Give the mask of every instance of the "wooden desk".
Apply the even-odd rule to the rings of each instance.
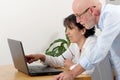
[[[25,74],[16,70],[13,65],[3,65],[1,66],[0,64],[0,79],[3,80],[53,80],[53,76],[55,75],[45,76],[36,76],[32,77]],[[91,80],[91,77],[88,75],[80,75],[74,80]]]

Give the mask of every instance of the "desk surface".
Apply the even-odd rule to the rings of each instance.
[[[54,75],[46,76],[36,76],[32,77],[25,74],[16,70],[13,65],[3,65],[1,66],[0,64],[0,79],[5,80],[53,80]],[[74,80],[91,80],[91,77],[88,75],[80,75]]]

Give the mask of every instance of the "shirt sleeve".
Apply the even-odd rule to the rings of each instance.
[[[46,56],[45,63],[46,64],[47,64],[53,67],[63,67],[64,65],[64,60],[62,56],[56,57],[51,57],[53,56],[44,55]],[[72,56],[70,51],[69,50],[68,48],[63,54],[62,54],[65,58],[70,59],[72,59]],[[72,49],[73,48],[74,48],[75,45],[71,43],[70,47],[68,47]]]
[[[63,61],[65,60],[60,56],[58,57],[54,57],[47,55],[45,55],[46,58],[44,63],[52,67],[63,67],[64,65]]]
[[[95,43],[94,47],[91,47],[90,52],[79,61],[81,66],[85,69],[87,70],[92,68],[95,67],[96,63],[97,63],[104,59],[107,55],[109,50],[112,45],[113,42],[119,33],[120,31],[120,16],[118,16],[114,14],[112,14],[113,12],[111,14],[111,11],[108,15],[108,13],[104,14],[105,15],[103,20],[102,23],[102,27],[103,27],[102,31],[97,40],[96,45]]]

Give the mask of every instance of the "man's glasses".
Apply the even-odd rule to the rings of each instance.
[[[76,17],[80,18],[81,16],[87,12],[90,8],[89,6],[86,10],[85,8],[85,12],[84,10],[81,14],[76,14]],[[91,7],[95,7],[97,6],[93,6]]]

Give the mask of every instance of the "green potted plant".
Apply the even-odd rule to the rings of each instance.
[[[46,55],[50,55],[51,56],[56,57],[60,56],[63,52],[65,52],[68,47],[69,47],[70,43],[70,41],[67,35],[66,34],[66,39],[58,39],[53,41],[46,50],[45,53]]]

